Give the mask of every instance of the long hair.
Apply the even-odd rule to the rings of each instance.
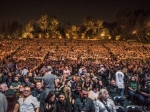
[[[55,95],[55,92],[52,91],[50,92],[49,93],[45,99],[44,101],[47,103],[48,101],[49,103],[50,98]],[[55,98],[54,102],[56,100]]]
[[[6,97],[8,104],[7,112],[13,112],[14,110],[14,108],[17,102],[16,100],[16,96],[14,95],[7,95]]]

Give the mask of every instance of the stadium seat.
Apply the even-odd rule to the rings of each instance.
[[[119,105],[125,107],[127,105],[126,102],[125,98],[122,96],[116,96],[114,97],[113,97],[115,105]]]
[[[116,111],[119,112],[126,112],[125,108],[121,106],[116,106]]]
[[[115,96],[114,99],[114,101],[125,101],[125,98],[121,96]]]
[[[128,105],[126,108],[126,112],[142,112],[142,108],[136,105]]]

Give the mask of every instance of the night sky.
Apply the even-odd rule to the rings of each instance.
[[[59,22],[63,25],[65,22],[69,22],[73,24],[80,24],[83,18],[91,15],[95,17],[96,19],[100,19],[109,22],[113,22],[115,21],[114,16],[114,12],[122,8],[132,7],[134,9],[139,9],[150,10],[150,0],[1,0],[0,3],[0,23],[4,21],[11,21],[16,20],[20,22],[21,24],[25,25],[31,20],[39,20],[42,15],[47,14],[48,16],[53,15],[54,15],[58,18]]]

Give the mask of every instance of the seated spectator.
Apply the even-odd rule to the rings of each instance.
[[[29,77],[27,76],[24,77],[24,83],[23,81],[22,85],[31,87],[31,83],[32,84],[29,80]]]
[[[110,84],[107,88],[109,94],[112,99],[114,98],[112,97],[119,96],[121,95],[118,87],[116,84],[117,83],[113,80],[111,80]]]
[[[144,79],[140,79],[139,82],[139,92],[143,97],[144,100],[145,98],[145,103],[144,102],[143,108],[145,104],[146,107],[147,107],[147,110],[150,106],[150,91],[149,87],[146,83],[146,80]]]
[[[23,97],[23,92],[24,88],[23,85],[20,85],[20,86],[16,94],[16,99],[18,99],[22,97]]]
[[[137,100],[138,99],[140,101],[141,105],[144,105],[145,100],[142,95],[139,94],[139,86],[137,82],[138,81],[136,81],[134,76],[133,75],[128,83],[128,91],[131,101],[131,103],[133,103],[133,99],[135,96]]]
[[[40,103],[40,112],[53,112],[56,106],[56,96],[54,92],[49,92],[49,93],[45,99]]]
[[[5,96],[10,95],[15,95],[15,91],[13,89],[9,89],[5,83],[4,83],[0,85],[0,89],[1,91]]]
[[[14,91],[17,91],[18,90],[20,85],[21,85],[21,82],[20,82],[18,77],[16,76],[15,75],[14,80],[11,84],[10,87],[10,89],[14,89]]]
[[[101,89],[99,93],[98,99],[96,100],[94,104],[95,106],[95,111],[93,112],[116,112],[116,110],[114,102],[110,99],[109,100],[109,95],[107,90],[105,89]]]
[[[39,103],[46,98],[47,95],[44,89],[42,89],[42,85],[41,82],[37,82],[36,84],[36,88],[32,91],[31,95],[37,98],[37,99]]]
[[[65,98],[70,101],[71,101],[71,96],[70,95],[71,89],[70,88],[71,84],[69,80],[66,80],[65,83],[64,88],[63,86],[62,91],[65,95]]]
[[[80,97],[80,93],[82,89],[81,86],[81,85],[82,84],[78,83],[75,88],[77,88],[73,91],[72,91],[71,95],[72,99],[72,104],[74,104],[74,101],[78,98]]]
[[[66,99],[64,94],[62,93],[60,93],[58,97],[58,102],[56,102],[56,107],[54,111],[55,112],[72,112],[72,105],[70,101]]]
[[[2,73],[0,73],[0,84],[4,83],[4,77]]]
[[[27,75],[29,79],[30,82],[34,84],[34,78],[33,73],[29,72]]]
[[[37,98],[32,96],[31,93],[31,88],[27,86],[25,86],[23,92],[23,97],[19,98],[18,100],[19,106],[20,104],[19,111],[20,112],[39,112],[39,101],[38,103]]]
[[[24,79],[23,75],[22,77],[19,73],[15,75],[18,77],[20,82],[23,83]]]
[[[80,78],[81,77],[77,76],[75,78],[75,82],[74,80],[71,84],[71,89],[73,92],[76,88],[76,86],[78,83],[82,84],[81,80],[80,82]],[[82,86],[82,85],[81,84],[81,86]]]
[[[8,74],[8,78],[7,76],[5,83],[6,81],[7,86],[10,87],[11,83],[12,83],[14,78],[13,77],[12,73],[10,71]]]
[[[16,96],[14,95],[7,95],[6,97],[8,104],[7,112],[18,112],[19,108],[19,105],[17,101],[16,100]]]
[[[82,83],[82,88],[86,88],[89,92],[92,88],[92,84],[91,81],[89,77],[88,77],[85,79],[87,80]]]
[[[99,84],[99,90],[105,87],[103,85],[103,82],[100,80],[98,84]]]
[[[77,98],[74,103],[74,112],[83,112],[81,111],[88,112],[95,112],[94,105],[93,101],[89,98],[88,97],[88,90],[87,92],[86,88],[83,88],[80,93],[80,96],[82,97]]]
[[[93,84],[92,89],[92,91],[91,89],[88,95],[88,97],[92,99],[94,101],[98,98],[99,90],[98,92],[99,88],[98,84]]]
[[[109,94],[112,100],[114,100],[114,97],[119,96],[121,96],[118,86],[117,86],[115,81],[113,80],[111,80],[110,84],[107,88]],[[123,99],[124,101],[117,102],[122,104],[119,105],[125,106],[125,99],[126,98],[122,97],[122,101]]]

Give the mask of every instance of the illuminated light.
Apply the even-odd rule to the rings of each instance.
[[[132,34],[136,34],[136,30],[132,32]]]
[[[108,39],[111,39],[111,36],[109,36]]]
[[[118,35],[118,37],[117,35],[115,39],[118,40],[120,39],[120,35]]]
[[[60,39],[63,37],[60,35],[59,38]]]
[[[101,36],[104,36],[104,33],[102,33]]]

